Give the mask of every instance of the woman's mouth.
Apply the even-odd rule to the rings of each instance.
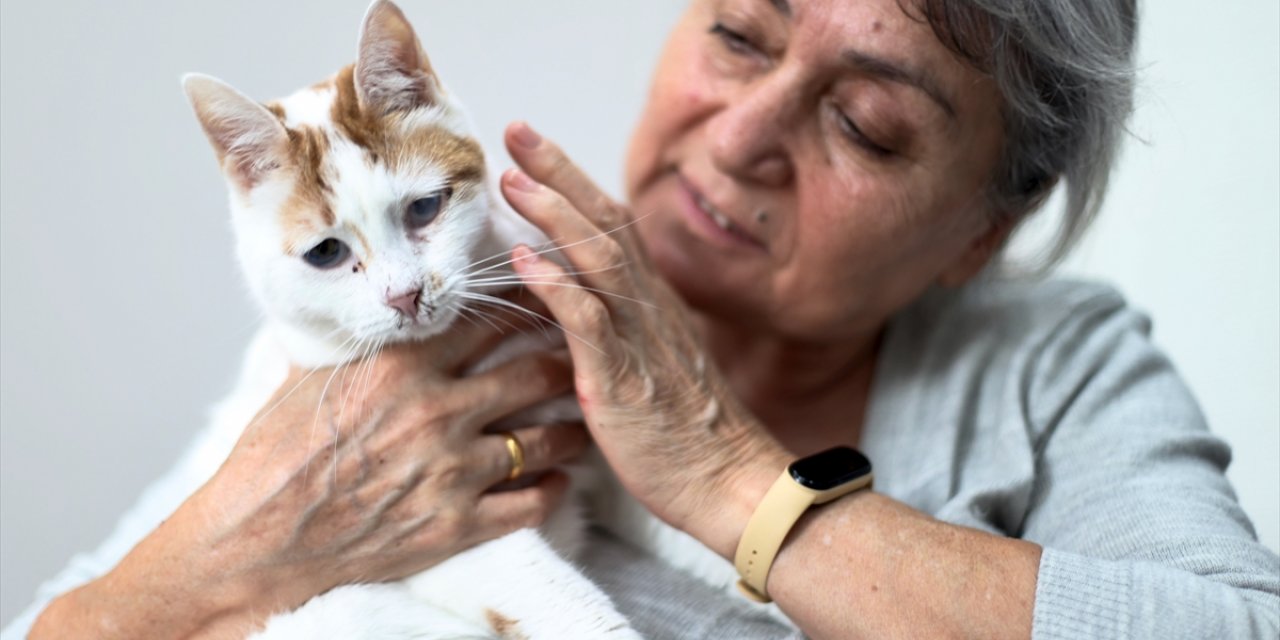
[[[761,251],[767,251],[766,245],[744,229],[702,195],[699,190],[682,175],[677,174],[685,206],[683,208],[685,216],[701,234],[718,243],[739,248],[748,248]]]

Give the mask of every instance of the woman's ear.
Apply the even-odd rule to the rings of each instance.
[[[1016,225],[1016,218],[1011,216],[1001,216],[999,221],[992,222],[985,231],[973,240],[965,252],[949,267],[939,274],[938,284],[951,288],[959,287],[979,273],[990,261],[1005,243]]]

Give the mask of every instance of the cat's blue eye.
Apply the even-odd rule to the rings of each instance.
[[[341,241],[333,238],[328,238],[320,243],[304,254],[303,259],[313,266],[320,269],[327,269],[340,265],[351,254],[347,245]]]
[[[447,188],[430,196],[414,200],[408,207],[406,213],[406,224],[411,229],[419,229],[429,224],[439,215],[447,200],[452,194],[452,189]]]

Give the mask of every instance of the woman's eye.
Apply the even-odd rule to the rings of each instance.
[[[744,55],[751,54],[758,52],[758,48],[744,35],[727,27],[722,23],[716,22],[709,31],[718,37],[724,44],[729,49],[735,53]]]
[[[348,246],[341,241],[333,238],[329,238],[319,243],[303,255],[304,260],[313,266],[320,269],[326,269],[334,267],[344,262],[350,253]]]
[[[841,111],[837,109],[837,116],[843,133],[856,144],[877,156],[882,157],[890,156],[893,152],[889,149],[878,144],[873,141],[859,128],[855,122]]]
[[[452,195],[452,188],[447,188],[442,191],[427,197],[417,199],[408,206],[406,213],[406,221],[409,228],[418,229],[430,224],[439,214],[448,198]]]

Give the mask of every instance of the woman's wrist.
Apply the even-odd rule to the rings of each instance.
[[[207,520],[192,512],[196,507],[189,501],[141,542],[108,573],[53,600],[34,624],[30,638],[92,637],[97,638],[164,638],[241,637],[261,624],[272,609],[265,597],[270,591],[260,577],[239,571],[209,550],[210,545],[196,533]]]
[[[29,635],[33,640],[45,638],[88,637],[107,639],[162,638],[241,637],[261,624],[247,598],[230,598],[232,590],[225,588],[206,590],[177,582],[185,572],[171,572],[168,568],[154,567],[136,571],[123,564],[112,572],[54,599],[36,621]]]
[[[736,452],[706,484],[707,490],[699,502],[705,507],[692,512],[680,528],[723,557],[732,559],[747,523],[769,488],[793,458],[782,446],[765,436],[749,447],[738,448]]]

